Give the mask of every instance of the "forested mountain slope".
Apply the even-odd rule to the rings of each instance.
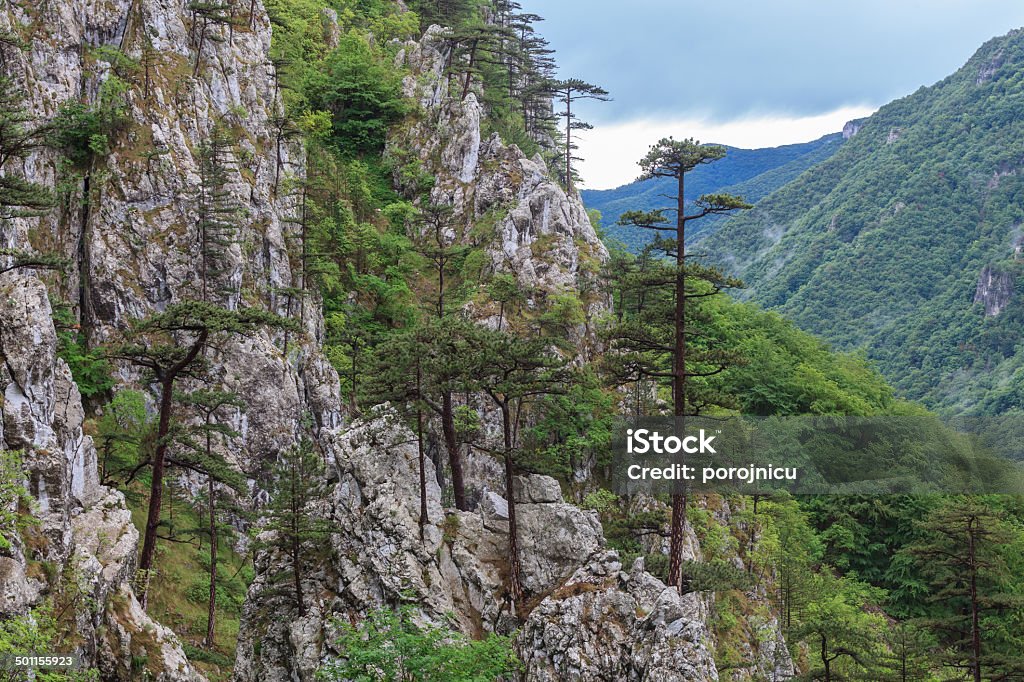
[[[721,162],[697,168],[687,179],[686,196],[689,203],[701,195],[716,192],[726,192],[738,195],[752,203],[775,191],[815,164],[827,159],[839,149],[843,141],[842,133],[833,133],[811,142],[752,150],[728,147],[728,154]],[[635,251],[643,244],[646,235],[625,229],[616,224],[620,215],[628,210],[652,210],[665,207],[664,193],[671,188],[671,182],[665,179],[653,179],[606,190],[583,190],[581,194],[588,209],[598,210],[602,216],[602,226],[609,237],[619,240]],[[713,216],[697,225],[697,233],[710,232],[725,216]]]
[[[1016,31],[986,43],[961,70],[940,82],[881,108],[837,153],[703,240],[700,247],[747,282],[752,299],[780,310],[800,325],[845,349],[864,347],[890,381],[904,394],[947,410],[997,412],[1020,406],[1022,385],[1020,345],[1024,303],[1019,294],[1024,188],[1021,171],[1024,152],[1024,32]]]

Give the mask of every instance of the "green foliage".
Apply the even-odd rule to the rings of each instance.
[[[716,559],[711,561],[684,561],[682,566],[683,576],[683,583],[687,591],[696,592],[708,591],[719,592],[750,589],[753,578],[745,571],[724,560]],[[718,552],[709,552],[710,555]]]
[[[270,501],[263,513],[264,522],[260,528],[264,533],[256,543],[260,549],[278,553],[284,560],[286,568],[276,571],[270,578],[267,588],[261,591],[259,603],[261,618],[278,618],[282,609],[303,616],[306,612],[306,601],[302,588],[303,574],[314,566],[328,548],[327,537],[338,530],[330,521],[315,513],[310,507],[311,503],[322,497],[325,485],[325,465],[321,454],[315,450],[312,442],[304,438],[299,444],[281,453],[270,474],[268,485]]]
[[[0,656],[23,655],[54,653],[72,653],[63,647],[52,605],[47,603],[26,614],[0,618]],[[94,682],[99,680],[99,670],[82,669],[73,671],[49,671],[35,670],[30,678],[43,682]],[[26,679],[24,671],[10,670],[12,671],[0,671],[0,680],[7,682],[19,682]]]
[[[585,495],[581,505],[582,508],[598,511],[603,514],[613,509],[613,505],[619,500],[619,497],[607,489],[600,488]]]
[[[104,406],[103,413],[97,421],[97,435],[96,439],[100,462],[100,473],[102,482],[107,485],[114,481],[124,482],[133,470],[149,456],[145,446],[152,441],[154,425],[147,414],[145,396],[140,392],[129,390],[121,390],[116,392],[112,400]]]
[[[704,194],[724,192],[744,197],[755,203],[796,178],[809,168],[827,159],[840,148],[843,142],[842,135],[835,133],[811,142],[764,149],[749,150],[728,147],[728,155],[719,162],[697,168],[687,177],[686,200],[689,209],[698,197]],[[666,206],[664,196],[675,189],[671,179],[662,178],[634,182],[615,189],[599,190],[583,190],[582,194],[586,207],[599,211],[602,216],[600,223],[611,239],[621,241],[637,254],[649,240],[650,236],[619,226],[617,222],[622,214],[631,209],[648,211]],[[712,232],[727,218],[720,216],[710,216],[688,231],[694,238]]]
[[[7,166],[7,162],[14,159],[23,159],[42,144],[50,129],[48,126],[35,124],[33,116],[25,109],[26,94],[11,78],[0,77],[0,160],[0,166],[5,171],[0,179],[0,218],[43,215],[55,205],[54,197],[48,188],[25,178]],[[17,265],[19,253],[6,249],[0,252],[0,256],[14,256],[15,267],[22,267]],[[13,267],[2,267],[0,272],[7,271]]]
[[[88,349],[84,337],[69,305],[60,303],[52,303],[53,319],[57,337],[57,355],[68,364],[81,395],[86,398],[95,398],[109,391],[114,385],[110,364],[101,349]]]
[[[812,584],[814,598],[809,601],[802,613],[798,624],[791,629],[790,647],[803,640],[809,648],[810,669],[803,677],[810,680],[874,679],[884,654],[883,635],[888,625],[882,614],[868,610],[870,605],[879,601],[882,596],[880,592],[860,582],[846,578],[832,576],[827,570],[815,575]]]
[[[76,101],[68,101],[61,104],[50,128],[46,143],[62,152],[75,166],[88,167],[94,160],[109,154],[112,137],[123,130],[129,121],[127,97],[130,86],[125,80],[112,73],[107,76],[100,87],[96,102],[91,105]]]
[[[919,539],[902,549],[915,559],[928,589],[923,596],[925,614],[920,622],[934,632],[942,648],[941,658],[946,666],[973,672],[986,679],[1007,679],[1024,674],[1024,564],[1024,519],[1019,501],[954,497],[946,500],[918,523]]]
[[[433,625],[417,625],[415,611],[410,607],[402,607],[397,612],[386,609],[372,611],[357,626],[345,621],[333,622],[339,633],[334,641],[334,647],[340,654],[338,658],[323,665],[317,673],[317,679],[327,681],[356,680],[362,682],[490,682],[519,670],[519,663],[513,652],[510,639],[492,634],[481,640],[471,640],[457,632]]]
[[[33,501],[24,484],[25,475],[22,469],[21,453],[7,450],[0,450],[0,551],[8,552],[12,550],[20,534],[27,526],[31,517],[26,517],[21,511],[31,508]]]
[[[832,157],[759,203],[748,215],[729,221],[700,245],[747,282],[757,303],[779,309],[797,324],[844,349],[862,348],[901,394],[946,412],[995,414],[1019,408],[1022,297],[1018,294],[1021,210],[1024,181],[1016,171],[1024,141],[1016,114],[1023,90],[1024,36],[1015,32],[985,44],[964,67],[946,79],[883,107]],[[984,304],[973,302],[984,272],[1008,276],[1010,300],[997,316],[986,315]],[[990,78],[977,76],[991,66]]]
[[[202,301],[216,301],[232,294],[229,249],[236,242],[243,211],[227,188],[229,180],[231,151],[233,140],[222,125],[217,123],[208,139],[201,144],[199,152],[199,174],[200,180],[195,196],[199,250],[199,275]]]
[[[342,153],[348,155],[382,151],[389,126],[409,110],[402,98],[400,76],[370,44],[360,32],[353,30],[343,35],[337,48],[324,59],[321,68],[308,74],[304,86],[305,97],[312,110],[329,112],[332,117],[332,133],[328,139],[329,143]]]
[[[524,435],[524,452],[519,458],[519,466],[526,470],[569,480],[574,471],[584,466],[590,458],[602,464],[610,448],[615,399],[612,394],[602,387],[598,378],[591,370],[584,370],[568,378],[565,388],[557,394],[540,397],[534,408],[535,419]]]

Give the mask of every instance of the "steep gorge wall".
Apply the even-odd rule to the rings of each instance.
[[[705,599],[669,589],[637,565],[627,572],[605,545],[597,515],[565,503],[555,480],[534,476],[517,481],[525,585],[535,602],[524,619],[514,613],[504,594],[508,525],[506,500],[489,492],[473,512],[444,510],[438,486],[429,486],[429,522],[420,540],[417,462],[411,435],[385,407],[350,425],[344,422],[337,375],[321,353],[323,322],[316,305],[307,305],[303,336],[292,339],[286,356],[282,338],[266,332],[231,342],[211,356],[213,373],[221,387],[238,393],[248,407],[234,415],[233,463],[252,478],[300,437],[302,419],[311,414],[316,438],[328,462],[329,493],[307,512],[335,523],[326,560],[306,573],[307,615],[264,613],[259,605],[282,558],[265,551],[256,556],[257,576],[246,603],[235,673],[237,681],[309,680],[330,649],[331,618],[354,618],[379,605],[412,601],[431,622],[449,622],[468,634],[520,631],[516,643],[529,679],[718,680]],[[221,30],[220,41],[205,41],[197,77],[191,77],[197,46],[185,0],[54,0],[38,9],[0,11],[0,25],[37,38],[25,52],[4,48],[8,70],[25,86],[31,110],[50,117],[65,99],[94,99],[110,67],[90,55],[90,46],[112,45],[139,59],[148,41],[159,55],[148,95],[131,88],[128,126],[102,164],[69,186],[57,153],[39,150],[20,169],[30,178],[62,189],[63,207],[43,219],[19,219],[0,225],[0,245],[62,252],[72,264],[62,282],[45,275],[49,294],[79,303],[82,324],[94,343],[114,339],[131,321],[196,295],[198,149],[218,121],[240,134],[228,187],[248,214],[231,258],[230,278],[239,287],[230,304],[286,312],[279,290],[293,285],[287,234],[294,201],[280,190],[279,176],[303,173],[301,150],[285,143],[279,155],[271,120],[278,114],[273,68],[269,63],[270,24],[259,1],[250,29]],[[131,590],[138,538],[121,494],[98,484],[95,447],[82,430],[84,411],[67,367],[58,357],[46,286],[30,273],[0,276],[0,387],[4,395],[0,446],[24,452],[26,484],[36,502],[45,542],[19,544],[0,560],[3,614],[22,614],[55,590],[35,562],[72,566],[94,605],[78,609],[80,649],[107,679],[131,680],[131,661],[145,656],[163,680],[199,680],[173,633],[147,618]],[[577,194],[568,195],[551,178],[543,162],[480,132],[483,112],[474,93],[461,102],[448,96],[442,71],[447,49],[439,28],[431,30],[422,42],[406,44],[402,58],[411,71],[406,93],[422,102],[424,114],[396,132],[390,144],[416,154],[437,178],[432,201],[449,204],[466,223],[493,218],[496,236],[488,251],[494,271],[512,272],[534,297],[593,289],[592,276],[605,255]],[[583,296],[590,318],[602,310],[600,295]],[[128,386],[139,381],[135,371],[121,366],[119,376]],[[584,324],[573,333],[582,348],[592,341]],[[474,312],[483,323],[493,323],[495,313],[486,306]]]
[[[0,29],[20,36],[27,48],[2,47],[6,73],[26,91],[25,107],[41,119],[52,118],[63,101],[96,102],[101,85],[113,72],[96,47],[110,46],[149,66],[131,76],[126,123],[110,145],[112,151],[86,169],[71,169],[56,150],[40,149],[9,170],[55,189],[60,205],[43,218],[19,218],[0,223],[0,247],[60,254],[70,263],[60,278],[45,272],[46,286],[33,276],[9,273],[0,277],[3,305],[0,335],[4,364],[0,379],[4,428],[0,448],[22,451],[28,488],[35,500],[45,539],[32,547],[19,546],[3,559],[3,614],[20,614],[53,595],[59,582],[78,582],[93,605],[78,608],[80,651],[110,679],[132,679],[132,660],[142,660],[164,680],[202,679],[189,666],[175,635],[146,617],[132,591],[138,538],[121,494],[99,485],[95,447],[82,430],[82,402],[65,363],[56,358],[56,341],[49,298],[72,302],[92,345],[114,340],[132,321],[198,294],[197,198],[200,148],[218,124],[239,136],[229,164],[228,191],[245,211],[237,241],[229,252],[229,278],[238,292],[228,301],[232,307],[257,306],[283,315],[285,301],[276,291],[294,284],[288,256],[288,217],[294,213],[294,201],[281,190],[280,178],[303,173],[301,149],[293,144],[276,145],[271,121],[279,115],[273,67],[269,62],[270,23],[259,1],[249,28],[212,28],[218,40],[205,39],[194,78],[198,42],[186,0],[137,0],[82,2],[62,0],[32,6],[10,5],[0,12]],[[309,305],[302,334],[292,339],[287,358],[280,338],[266,332],[231,341],[210,356],[215,382],[241,396],[248,408],[233,415],[233,426],[241,435],[230,449],[237,468],[253,476],[283,449],[297,442],[301,422],[310,415],[316,428],[339,426],[341,418],[337,376],[321,353],[322,320],[315,305]],[[130,386],[139,380],[137,371],[122,365],[117,374]],[[65,566],[64,575],[49,577],[40,566]]]
[[[35,277],[10,273],[0,276],[0,381],[4,393],[0,406],[0,449],[22,453],[25,488],[35,500],[31,515],[36,521],[26,532],[15,535],[12,548],[0,557],[0,615],[7,617],[23,615],[49,598],[71,603],[76,639],[73,643],[87,665],[100,669],[105,680],[133,680],[132,660],[146,659],[161,682],[200,682],[204,678],[192,669],[175,634],[150,619],[141,608],[131,586],[135,571],[138,534],[121,493],[98,484],[96,451],[92,439],[82,431],[84,414],[79,393],[65,362],[56,356],[56,339],[46,287]]]

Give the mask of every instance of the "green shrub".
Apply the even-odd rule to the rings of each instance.
[[[334,623],[340,633],[333,644],[341,656],[323,665],[316,675],[319,680],[358,680],[386,682],[442,682],[482,682],[513,673],[520,666],[512,650],[510,639],[492,634],[481,640],[472,640],[457,632],[431,625],[419,626],[414,621],[414,610],[410,607],[404,607],[396,611],[383,609],[370,612],[362,623],[355,626],[343,619]]]

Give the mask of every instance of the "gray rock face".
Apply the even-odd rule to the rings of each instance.
[[[541,157],[528,158],[516,145],[505,145],[496,133],[485,139],[481,134],[481,121],[485,113],[474,91],[459,101],[460,92],[450,93],[443,72],[450,50],[444,28],[431,27],[420,41],[408,43],[399,58],[411,71],[405,82],[405,93],[421,102],[427,114],[391,136],[391,149],[412,150],[437,181],[432,191],[431,202],[454,207],[455,218],[469,223],[493,225],[490,253],[492,269],[515,274],[522,286],[534,296],[586,290],[593,265],[607,258],[606,250],[591,225],[578,192],[566,193],[551,176]],[[585,301],[592,315],[603,309],[604,301]],[[477,311],[480,319],[496,314],[496,310]],[[586,329],[579,329],[576,334],[584,337]]]
[[[615,551],[594,556],[567,581],[541,602],[528,618],[516,640],[517,648],[526,668],[526,679],[546,682],[603,680],[676,682],[719,679],[712,654],[713,641],[704,624],[706,617],[704,603],[694,594],[683,596],[644,571],[639,559],[630,573],[623,572]]]
[[[553,503],[562,501],[562,493],[559,483],[553,478],[546,476],[532,476],[526,477],[518,476],[513,479],[513,492],[516,497],[516,501],[520,503]]]
[[[35,497],[40,536],[30,544],[16,536],[13,550],[0,558],[0,613],[10,616],[24,614],[56,587],[56,581],[72,581],[87,598],[75,616],[79,652],[87,662],[103,671],[107,679],[127,682],[132,679],[131,660],[138,655],[161,661],[157,679],[166,682],[199,682],[204,679],[192,669],[175,634],[152,621],[141,609],[129,584],[134,577],[138,535],[122,494],[99,485],[94,444],[82,429],[84,414],[79,393],[63,360],[56,357],[56,336],[44,283],[33,277],[10,273],[0,276],[0,388],[4,397],[0,404],[3,427],[0,437],[0,449],[21,452],[27,490]],[[32,570],[29,562],[46,562],[57,568],[53,578]]]
[[[984,307],[985,315],[989,317],[998,316],[1006,307],[1012,299],[1015,289],[1015,282],[1013,274],[1008,272],[1000,272],[991,267],[985,266],[979,276],[973,301],[976,304],[981,303]]]
[[[115,340],[131,321],[200,294],[197,201],[200,150],[216,126],[242,131],[226,158],[228,195],[243,210],[228,258],[226,278],[236,290],[226,298],[229,307],[260,307],[282,315],[288,313],[288,299],[279,291],[295,285],[288,251],[297,199],[286,192],[287,178],[304,175],[304,158],[296,140],[278,145],[273,122],[281,108],[269,55],[272,27],[260,1],[256,1],[250,29],[234,31],[215,25],[200,54],[187,3],[164,0],[115,0],[110,2],[55,0],[38,16],[16,7],[0,10],[0,29],[33,24],[47,40],[33,40],[31,50],[6,55],[8,68],[26,87],[28,109],[49,116],[65,100],[95,101],[101,83],[114,75],[109,63],[93,59],[80,47],[113,46],[139,61],[148,42],[159,57],[151,69],[148,94],[137,84],[129,90],[124,130],[111,141],[112,152],[77,187],[58,176],[62,161],[56,152],[41,149],[25,161],[23,170],[36,181],[51,185],[63,180],[72,210],[54,211],[45,218],[16,219],[0,226],[0,245],[60,251],[73,264],[62,281],[51,281],[51,294],[80,303],[82,328],[94,344]],[[258,470],[264,460],[293,443],[304,415],[311,414],[317,425],[337,426],[341,421],[338,379],[319,349],[324,323],[314,300],[304,306],[303,333],[290,335],[287,359],[282,336],[265,333],[227,343],[212,372],[225,389],[237,391],[250,408],[236,415],[234,427],[243,434],[230,448],[243,472]],[[127,384],[137,381],[140,373],[123,366],[119,372]],[[298,306],[292,302],[290,313],[297,318]],[[333,26],[325,16],[324,31]]]
[[[477,512],[444,510],[431,463],[427,460],[427,522],[420,540],[418,456],[414,437],[394,414],[381,407],[346,430],[326,436],[336,481],[328,503],[314,512],[332,521],[338,532],[331,537],[330,560],[310,571],[307,593],[319,595],[305,618],[290,623],[261,620],[256,605],[269,577],[278,568],[277,558],[264,556],[250,594],[250,605],[239,647],[238,680],[310,679],[321,656],[330,651],[329,620],[356,617],[375,607],[409,601],[418,605],[425,619],[440,623],[448,621],[447,614],[454,614],[457,623],[465,633],[497,630],[515,621],[503,596],[503,566],[507,566],[508,522],[506,501],[493,492]],[[524,501],[517,506],[525,588],[538,595],[554,588],[571,575],[586,556],[602,547],[603,539],[596,515],[552,498],[558,487],[554,480],[528,476],[519,484],[544,501]]]
[[[330,463],[331,492],[306,511],[335,523],[324,562],[305,573],[306,615],[260,613],[260,599],[283,561],[268,552],[259,553],[239,640],[235,680],[257,682],[312,680],[315,669],[331,651],[331,619],[356,617],[377,606],[412,600],[427,620],[446,623],[449,612],[466,634],[523,629],[517,641],[530,679],[717,680],[709,649],[703,601],[668,590],[639,567],[624,575],[614,555],[606,553],[598,517],[564,502],[557,482],[537,476],[515,481],[524,586],[541,604],[521,623],[504,597],[509,524],[507,499],[491,491],[473,513],[445,510],[428,460],[427,521],[420,537],[418,455],[412,435],[386,408],[345,426],[336,374],[320,350],[324,321],[311,303],[286,355],[282,337],[266,333],[232,341],[210,357],[218,384],[239,394],[249,408],[234,415],[231,426],[242,434],[231,448],[238,469],[251,474],[295,442],[304,414],[313,415],[318,442]],[[228,304],[288,312],[279,290],[295,285],[287,247],[292,201],[280,191],[280,177],[304,173],[300,149],[285,143],[278,152],[271,121],[279,113],[272,70],[268,66],[270,23],[258,0],[252,28],[204,42],[197,78],[191,75],[198,45],[192,42],[186,3],[175,0],[50,0],[38,14],[40,40],[9,56],[9,67],[26,86],[29,109],[48,116],[67,98],[93,99],[110,70],[87,71],[81,46],[115,45],[138,59],[145,34],[162,57],[148,96],[132,90],[126,133],[89,183],[70,191],[72,204],[88,193],[88,205],[46,217],[0,222],[0,245],[60,251],[74,263],[62,283],[50,282],[50,294],[75,299],[84,283],[82,323],[95,343],[115,339],[130,321],[196,295],[196,213],[193,190],[198,180],[198,149],[218,121],[244,130],[231,163],[229,193],[248,210],[228,269],[237,289]],[[110,680],[131,680],[133,658],[150,660],[160,682],[200,681],[173,633],[146,617],[130,587],[138,538],[120,494],[99,485],[93,441],[84,433],[81,398],[66,365],[56,357],[56,339],[45,285],[31,275],[0,276],[0,449],[24,451],[25,484],[37,502],[43,543],[20,542],[0,560],[0,613],[25,613],[53,587],[30,570],[33,559],[71,566],[92,604],[77,614],[82,654]],[[605,252],[576,193],[567,195],[550,176],[542,160],[480,132],[484,111],[474,92],[461,101],[450,98],[442,71],[448,52],[441,28],[406,46],[402,58],[412,71],[406,92],[424,105],[427,115],[396,134],[391,147],[411,149],[438,178],[432,201],[454,205],[458,219],[494,228],[489,254],[492,270],[514,273],[538,306],[550,294],[585,291]],[[22,170],[38,182],[57,184],[59,159],[42,150],[26,159]],[[36,22],[37,16],[13,4],[0,11],[0,30]],[[570,333],[580,349],[591,345],[592,336],[585,322]],[[498,310],[485,306],[471,312],[484,323],[496,324]],[[589,321],[605,304],[590,297],[584,301]],[[122,366],[118,374],[126,385],[139,382],[137,372]],[[336,28],[327,13],[322,28],[331,37]]]
[[[842,131],[843,139],[846,140],[854,137],[859,132],[863,125],[864,119],[855,119],[847,122],[844,126]]]
[[[68,185],[58,153],[43,149],[8,167],[50,187],[64,181],[61,194],[69,207],[41,218],[20,218],[0,223],[0,247],[56,252],[72,263],[62,280],[47,274],[50,295],[80,304],[82,327],[94,344],[114,340],[131,321],[197,294],[196,199],[199,149],[217,123],[244,131],[229,161],[228,191],[246,212],[230,254],[228,279],[237,287],[229,306],[256,306],[285,314],[285,300],[277,291],[294,284],[286,245],[294,202],[280,189],[284,177],[303,174],[302,154],[294,142],[276,146],[272,122],[279,110],[273,71],[268,65],[271,25],[259,0],[249,30],[210,29],[220,34],[205,42],[199,56],[187,3],[176,0],[54,0],[39,7],[8,5],[0,10],[0,30],[32,31],[29,50],[4,49],[5,70],[26,89],[25,107],[41,117],[52,116],[63,101],[95,101],[101,84],[112,76],[111,66],[93,57],[93,48],[105,44],[139,60],[147,40],[158,54],[147,93],[136,83],[128,95],[126,126],[111,142],[111,151],[85,181]],[[132,657],[146,657],[162,680],[198,680],[173,633],[152,622],[140,608],[127,582],[134,577],[137,536],[120,495],[98,485],[95,448],[82,429],[82,402],[66,365],[55,357],[55,337],[46,287],[33,277],[9,274],[0,279],[0,390],[3,394],[0,449],[22,450],[27,486],[37,502],[43,548],[16,546],[9,557],[0,557],[0,611],[23,614],[53,588],[27,569],[30,559],[75,569],[81,588],[95,603],[77,614],[85,659],[98,662],[106,679],[132,680]],[[231,342],[213,361],[213,372],[224,388],[237,390],[250,409],[236,414],[232,426],[243,434],[231,447],[238,468],[251,472],[282,448],[294,444],[302,416],[312,414],[316,425],[339,426],[341,419],[338,379],[318,347],[324,328],[316,304],[311,304],[285,359],[282,340],[267,333]],[[138,381],[138,372],[123,366],[117,372],[127,385]]]

